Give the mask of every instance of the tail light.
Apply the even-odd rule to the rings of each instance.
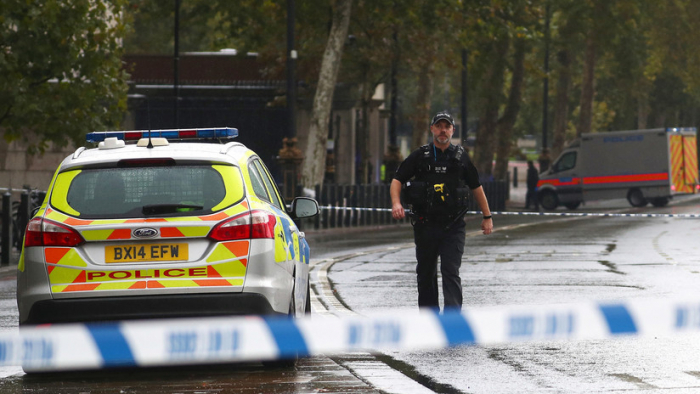
[[[55,222],[41,218],[35,218],[28,223],[25,235],[25,247],[42,246],[52,246],[75,247],[85,242],[81,235],[75,230],[71,228]]]
[[[274,228],[276,224],[276,220],[275,216],[267,212],[254,210],[228,219],[220,223],[212,229],[208,237],[216,241],[226,241],[244,239],[252,239],[267,238],[274,239]]]

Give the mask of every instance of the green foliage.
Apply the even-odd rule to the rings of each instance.
[[[63,147],[70,142],[81,143],[86,132],[117,126],[126,108],[127,75],[122,71],[120,38],[125,35],[125,22],[115,16],[120,15],[124,2],[120,0],[105,2],[89,0],[4,0],[0,11],[0,77],[0,126],[7,141],[20,139],[28,144],[30,151],[44,151],[49,141]]]
[[[672,122],[688,127],[700,101],[700,43],[691,33],[700,29],[700,2],[689,0],[660,1],[639,0],[354,0],[351,23],[339,80],[360,98],[381,83],[389,83],[392,63],[398,64],[400,124],[410,124],[423,100],[418,96],[418,77],[426,72],[433,73],[433,95],[428,101],[431,111],[447,108],[457,111],[461,97],[461,49],[469,49],[469,112],[472,122],[483,112],[488,97],[498,96],[501,115],[505,108],[513,68],[512,47],[506,53],[505,77],[501,89],[491,89],[485,84],[499,57],[494,43],[509,40],[511,47],[518,37],[527,39],[521,109],[512,136],[541,133],[545,15],[546,5],[550,4],[551,28],[549,85],[550,115],[560,69],[556,55],[565,49],[571,57],[571,84],[568,99],[569,123],[578,118],[586,35],[595,34],[596,56],[593,124],[599,129],[635,129],[639,118],[648,119],[649,128]],[[119,64],[122,36],[126,52],[170,54],[174,47],[174,0],[117,0],[102,2],[91,0],[4,0],[0,15],[0,81],[3,93],[0,99],[0,124],[7,139],[23,138],[42,148],[47,140],[63,144],[78,139],[86,130],[106,128],[117,123],[125,106],[126,77]],[[214,51],[226,48],[257,52],[267,78],[285,79],[287,0],[182,0],[180,7],[180,51]],[[331,22],[332,0],[296,0],[296,22],[297,76],[302,82],[301,96],[312,97]],[[112,20],[104,15],[109,7],[116,16],[123,9],[127,18]],[[133,19],[133,33],[126,35],[127,22]]]

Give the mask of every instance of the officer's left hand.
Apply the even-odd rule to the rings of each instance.
[[[488,235],[492,233],[493,227],[493,220],[491,219],[484,219],[482,220],[481,229],[483,230],[483,234]]]

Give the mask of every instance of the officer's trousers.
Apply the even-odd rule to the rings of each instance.
[[[439,310],[437,270],[438,257],[440,257],[440,268],[442,276],[442,284],[445,308],[461,308],[463,299],[461,281],[459,274],[465,241],[465,222],[459,220],[448,229],[445,229],[446,223],[434,222],[414,223],[414,236],[416,247],[417,269],[416,267],[419,298],[418,303],[419,307],[426,307]]]

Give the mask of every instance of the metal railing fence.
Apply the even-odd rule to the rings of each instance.
[[[314,218],[302,221],[304,228],[325,229],[351,227],[374,226],[402,223],[409,223],[409,218],[398,222],[391,217],[391,202],[388,184],[346,185],[326,184],[315,188],[315,196],[321,209],[320,214]],[[491,210],[505,210],[506,201],[509,196],[509,189],[508,180],[502,181],[487,181],[482,183]],[[474,198],[470,196],[469,210],[480,210]],[[300,190],[297,194],[302,195]]]

